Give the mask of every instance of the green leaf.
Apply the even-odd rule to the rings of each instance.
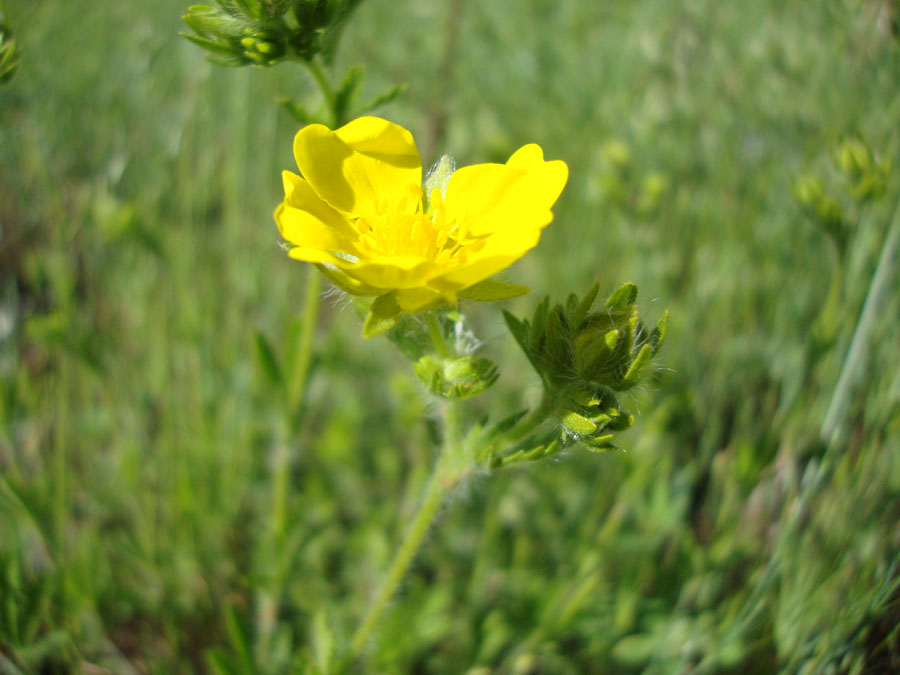
[[[335,96],[334,106],[335,112],[335,117],[339,120],[345,120],[352,107],[355,102],[364,78],[364,70],[362,66],[357,65],[349,68],[344,77],[341,85]]]
[[[657,322],[656,326],[652,332],[649,339],[649,342],[654,356],[660,349],[666,337],[669,319],[669,311],[665,310]]]
[[[492,468],[497,468],[509,466],[537,460],[557,454],[562,449],[557,440],[553,440],[547,444],[542,444],[531,448],[519,450],[505,457],[495,459]]]
[[[260,367],[270,384],[274,384],[280,388],[283,386],[283,378],[282,371],[277,358],[266,336],[262,332],[256,331],[254,339],[255,354]]]
[[[181,31],[179,34],[183,37],[203,48],[216,54],[223,56],[231,57],[235,59],[239,59],[239,54],[229,46],[206,38]],[[224,65],[232,65],[230,62]]]
[[[635,386],[640,380],[649,364],[652,356],[652,348],[650,344],[644,344],[622,378],[622,387],[629,388]]]
[[[477,301],[484,302],[498,301],[520,296],[530,292],[529,288],[492,279],[486,279],[458,292],[460,298]]]
[[[288,97],[279,97],[277,101],[295,120],[305,125],[323,122],[320,118],[308,112],[305,107],[298,103]]]
[[[395,86],[376,96],[360,108],[358,113],[361,114],[371,111],[392,101],[404,93],[408,87],[407,83],[403,82]]]
[[[212,8],[201,6],[194,6],[189,9],[188,13],[182,16],[182,20],[192,29],[201,36],[216,37],[233,40],[237,40],[244,35],[246,24],[233,18],[222,15],[219,11]]]
[[[599,292],[600,286],[599,282],[595,282],[595,283],[581,301],[575,310],[573,316],[573,324],[576,329],[580,328],[580,325],[587,315]]]
[[[402,315],[402,310],[397,302],[395,297],[391,292],[377,297],[373,302],[363,328],[363,337],[368,339],[390,329],[396,324],[397,320]]]
[[[628,282],[615,291],[607,300],[606,307],[610,309],[624,309],[635,303],[638,292],[638,288],[636,284],[632,282]]]

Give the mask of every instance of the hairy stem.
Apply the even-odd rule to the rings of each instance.
[[[403,580],[415,556],[438,513],[444,498],[456,482],[442,472],[441,467],[442,463],[439,459],[437,468],[430,480],[418,511],[408,527],[401,543],[395,554],[384,580],[375,598],[352,639],[349,657],[356,659],[366,645],[384,612]]]

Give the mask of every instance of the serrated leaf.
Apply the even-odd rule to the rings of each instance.
[[[456,293],[459,297],[465,299],[484,302],[498,301],[520,296],[528,293],[531,290],[527,287],[491,279],[486,279]]]
[[[527,344],[529,337],[529,329],[527,324],[516,317],[506,310],[503,310],[502,314],[508,329],[513,337],[525,353],[528,354]]]
[[[610,309],[624,309],[635,303],[638,292],[638,287],[632,281],[624,284],[612,294],[609,297],[606,302],[606,307]]]
[[[566,314],[569,319],[574,319],[575,311],[578,305],[578,299],[576,293],[570,293],[566,300],[565,306],[565,310]]]
[[[367,339],[390,329],[396,324],[398,318],[402,315],[402,311],[393,294],[389,293],[377,297],[373,302],[363,328],[363,337]]]
[[[578,305],[573,314],[573,322],[576,329],[580,328],[581,324],[589,312],[599,292],[600,286],[599,281],[594,283],[594,284]]]
[[[549,312],[550,302],[549,296],[546,296],[537,306],[532,320],[528,346],[528,353],[536,354],[545,337],[547,326],[547,317]]]
[[[567,365],[571,363],[572,356],[569,330],[564,311],[560,305],[556,305],[549,313],[544,344],[544,352],[548,359],[549,376],[566,376]]]

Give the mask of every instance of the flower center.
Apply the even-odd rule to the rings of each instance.
[[[410,186],[409,192],[393,204],[385,200],[378,204],[374,215],[358,218],[355,224],[360,236],[356,246],[366,257],[395,256],[412,256],[443,262],[452,257],[464,242],[465,229],[454,220],[448,221],[440,190],[433,190],[427,212],[423,208],[423,190],[417,186]]]

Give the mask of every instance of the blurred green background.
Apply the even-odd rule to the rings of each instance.
[[[470,673],[878,673],[900,670],[900,354],[897,255],[883,263],[881,291],[861,328],[859,318],[889,236],[899,192],[896,170],[881,191],[865,191],[839,155],[848,137],[862,139],[882,163],[900,164],[900,9],[895,1],[524,0],[424,2],[367,0],[348,24],[337,65],[367,64],[366,94],[406,80],[408,95],[378,113],[413,130],[427,165],[448,149],[460,164],[503,160],[528,141],[569,163],[571,178],[539,247],[503,277],[537,290],[507,306],[527,314],[540,297],[636,281],[648,316],[672,310],[669,337],[652,383],[632,397],[641,417],[622,442],[629,451],[597,456],[575,448],[560,459],[480,479],[448,507],[370,649],[364,672]],[[323,304],[305,411],[293,430],[280,422],[281,389],[259,356],[265,343],[285,361],[295,347],[307,268],[283,255],[272,218],[297,125],[276,103],[277,96],[316,97],[302,68],[226,69],[207,64],[202,51],[178,36],[185,2],[7,0],[8,19],[22,48],[21,66],[0,97],[0,673],[313,672],[342,647],[364,610],[429,474],[436,425],[408,366],[385,339],[361,340],[359,317],[335,294]],[[501,416],[535,400],[539,385],[503,328],[497,307],[479,307],[470,316],[503,376],[478,404]],[[807,176],[817,176],[835,209],[826,217],[793,196]],[[278,475],[287,476],[286,510],[278,510]],[[827,413],[837,435],[822,434]],[[847,359],[855,333],[859,359]]]

